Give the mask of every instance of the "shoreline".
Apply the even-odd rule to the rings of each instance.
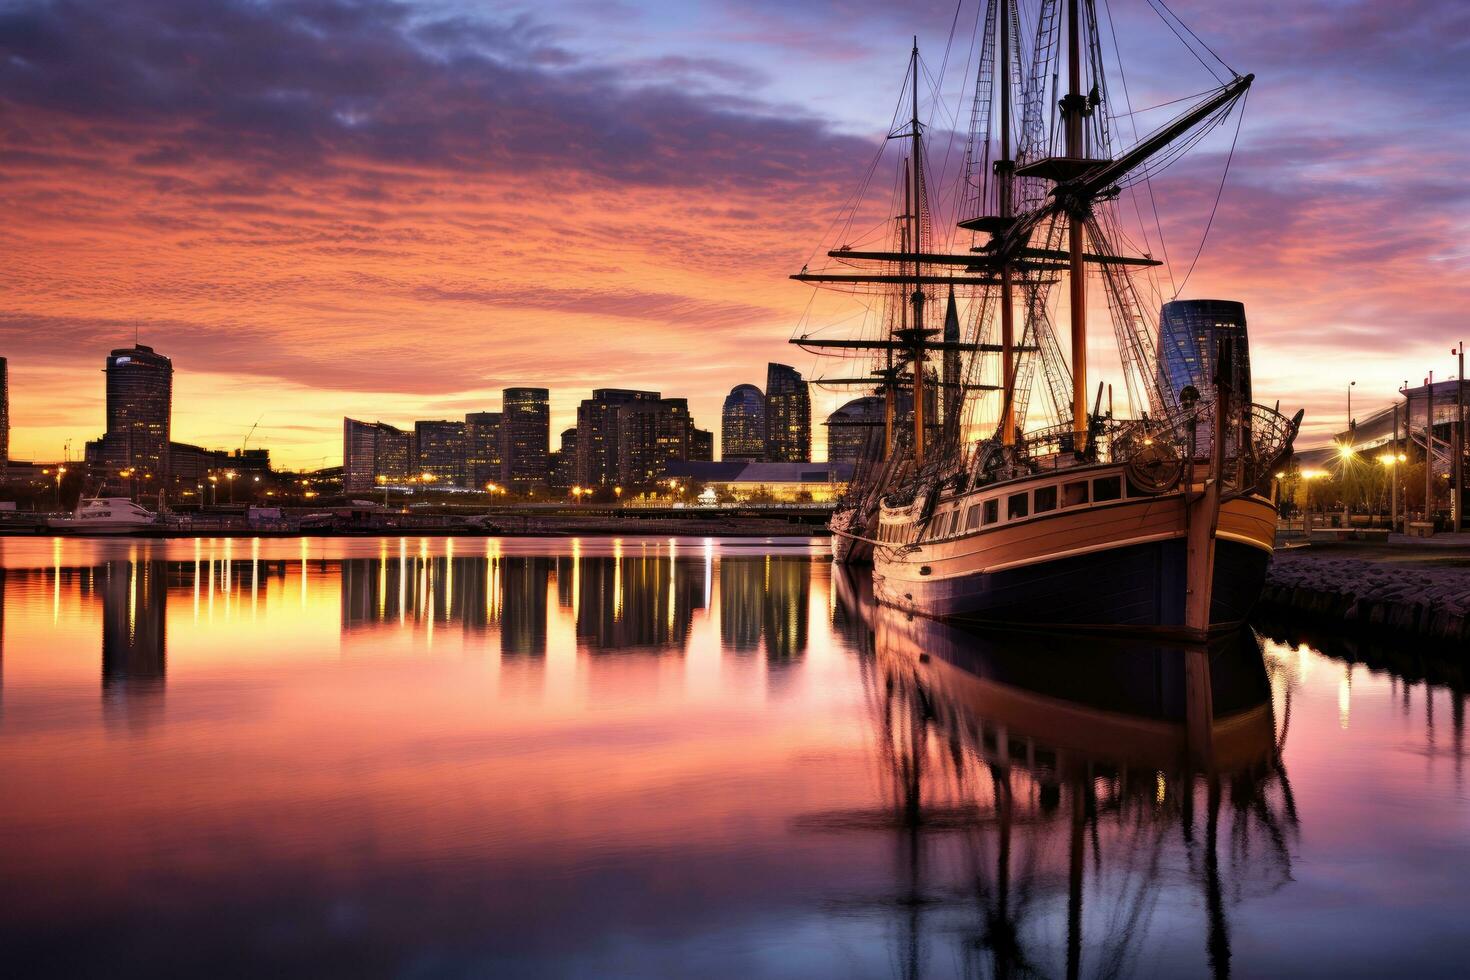
[[[1371,634],[1381,638],[1411,638],[1449,645],[1470,641],[1470,550],[1453,541],[1430,545],[1403,539],[1382,547],[1312,546],[1278,551],[1269,566],[1265,586],[1257,608],[1263,617],[1288,625],[1299,622],[1312,627]]]

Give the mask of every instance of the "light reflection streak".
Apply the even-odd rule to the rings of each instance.
[[[53,538],[53,545],[53,626],[59,622],[60,592],[60,579],[62,563],[62,543],[60,538]]]
[[[400,628],[406,625],[406,598],[407,576],[407,561],[406,538],[400,537],[399,542],[398,608]]]
[[[613,618],[614,622],[621,622],[623,609],[623,585],[622,576],[623,554],[623,543],[621,538],[615,538],[613,543],[614,565],[614,613]]]
[[[196,625],[199,620],[200,603],[199,598],[200,594],[201,558],[201,540],[197,536],[194,540],[193,593],[193,620]]]
[[[257,617],[259,572],[260,538],[252,538],[251,571],[251,618],[254,622]]]

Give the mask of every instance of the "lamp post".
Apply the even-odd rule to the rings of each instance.
[[[61,485],[63,476],[67,471],[65,466],[57,466],[55,478],[56,485],[57,505],[58,511],[64,510],[61,493],[62,491]]]
[[[225,473],[227,484],[227,502],[233,504],[233,482],[237,475],[236,471],[228,469]]]

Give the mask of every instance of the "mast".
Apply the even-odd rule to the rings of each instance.
[[[1085,449],[1088,432],[1086,395],[1087,387],[1087,358],[1086,285],[1083,246],[1083,215],[1073,212],[1069,217],[1069,273],[1073,395],[1072,412],[1075,450]],[[1065,155],[1073,160],[1082,158],[1082,130],[1084,99],[1080,92],[1081,63],[1080,56],[1079,0],[1068,0],[1068,56],[1069,62],[1068,93],[1062,103],[1065,126]]]
[[[1014,165],[1011,159],[1010,129],[1011,93],[1010,0],[999,0],[999,40],[1001,47],[1001,97],[1000,132],[1001,154],[995,165],[998,181],[999,217],[1007,220],[1012,217],[1012,185],[1011,176]],[[1015,372],[1013,290],[1011,262],[1005,261],[1001,268],[1002,412],[1000,424],[1003,445],[1013,445],[1015,440],[1014,407]]]
[[[918,104],[918,49],[915,35],[911,57],[911,94],[912,98],[911,131],[912,146],[910,183],[906,187],[906,197],[912,190],[911,203],[906,209],[910,231],[908,245],[913,249],[912,336],[913,345],[914,457],[916,465],[921,465],[924,460],[926,425],[924,406],[924,368],[923,295],[921,287],[920,253],[922,252],[919,215],[922,157]]]

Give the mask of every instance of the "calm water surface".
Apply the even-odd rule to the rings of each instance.
[[[0,689],[0,972],[7,976],[927,976],[1446,975],[1462,973],[1470,882],[1470,796],[1464,770],[1464,688],[1461,670],[1398,650],[1330,652],[1251,635],[1192,652],[1084,641],[971,635],[873,608],[862,587],[826,564],[824,543],[645,539],[559,541],[398,539],[162,542],[4,540]]]

